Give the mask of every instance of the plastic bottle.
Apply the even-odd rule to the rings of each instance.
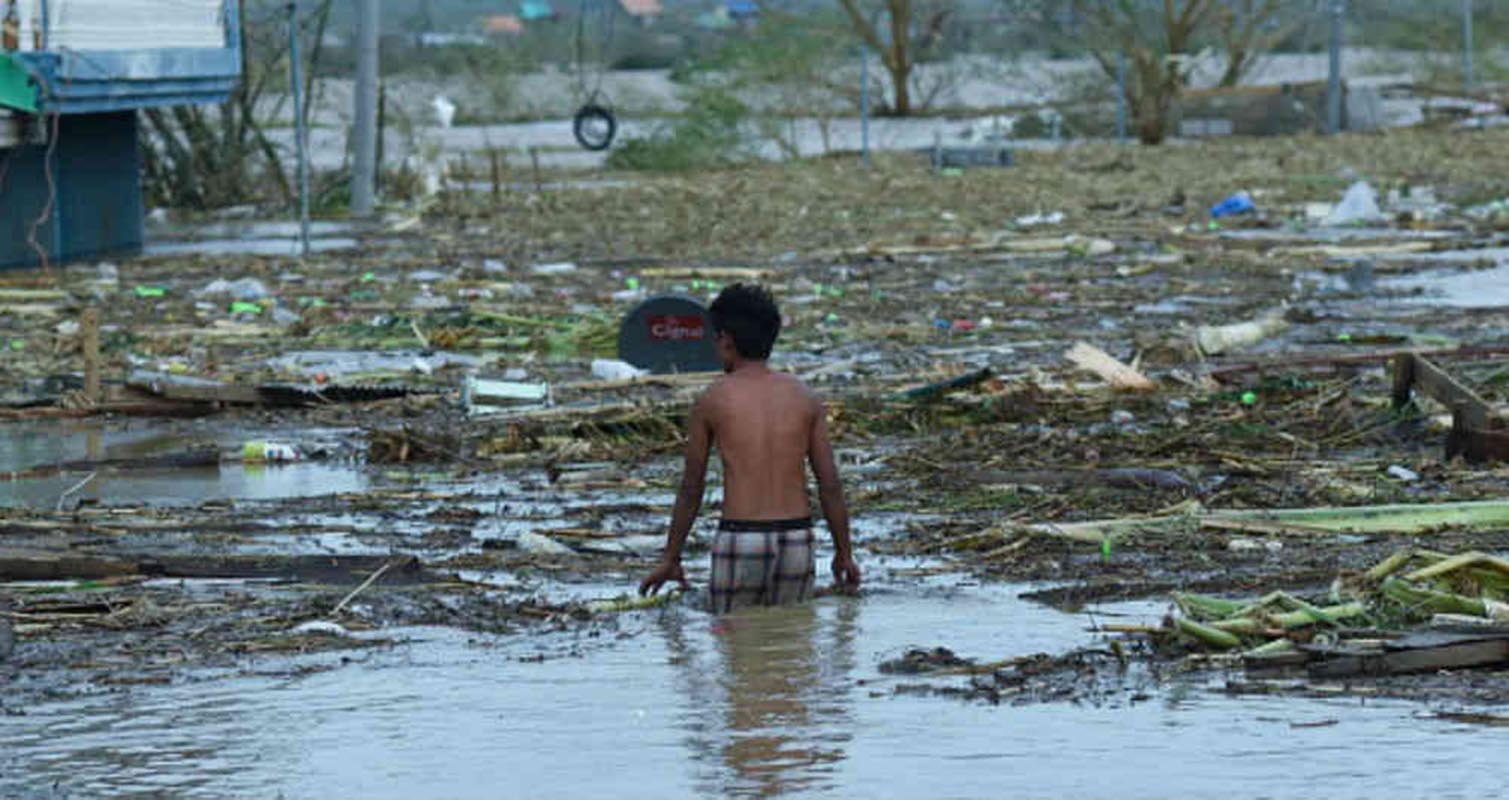
[[[1219,219],[1223,217],[1251,213],[1256,210],[1253,200],[1249,193],[1245,191],[1240,191],[1230,196],[1213,206],[1210,210],[1210,217]]]
[[[289,462],[301,460],[302,457],[297,448],[290,444],[264,441],[247,441],[242,448],[242,461],[260,463]]]

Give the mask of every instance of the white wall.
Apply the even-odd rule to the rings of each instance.
[[[218,48],[225,47],[224,4],[230,0],[33,0],[33,6],[47,1],[49,28],[48,49],[53,50],[130,50],[164,48]],[[27,13],[22,24],[29,29],[32,15]],[[24,36],[29,46],[30,31]]]

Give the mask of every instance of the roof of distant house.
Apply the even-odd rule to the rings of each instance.
[[[619,0],[620,4],[626,13],[632,16],[641,17],[648,17],[657,16],[663,13],[663,7],[660,0]]]
[[[556,15],[551,3],[546,0],[523,0],[520,5],[520,17],[526,21],[533,21],[552,18]]]
[[[518,34],[524,32],[524,24],[517,15],[494,15],[485,18],[483,22],[484,31],[489,34]]]

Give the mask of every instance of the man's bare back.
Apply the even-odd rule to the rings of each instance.
[[[748,369],[725,376],[710,388],[700,403],[723,465],[723,517],[738,520],[798,519],[812,515],[805,470],[815,424],[822,408],[816,397],[796,377],[763,369]]]
[[[767,605],[805,600],[812,590],[813,539],[806,469],[809,464],[817,481],[820,505],[834,542],[833,574],[841,586],[857,587],[861,576],[853,558],[847,509],[826,426],[826,412],[820,400],[797,378],[770,370],[765,363],[780,327],[780,316],[769,294],[759,287],[736,285],[724,291],[712,306],[716,345],[726,373],[695,404],[689,419],[685,467],[661,564],[640,583],[641,594],[653,593],[670,580],[687,585],[680,554],[701,505],[710,450],[717,446],[724,468],[723,520],[713,546],[712,601],[716,610],[727,611],[741,605]]]

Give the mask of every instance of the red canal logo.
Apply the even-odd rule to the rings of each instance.
[[[705,337],[705,322],[701,316],[691,315],[658,315],[647,317],[650,339],[657,341],[702,341]]]

